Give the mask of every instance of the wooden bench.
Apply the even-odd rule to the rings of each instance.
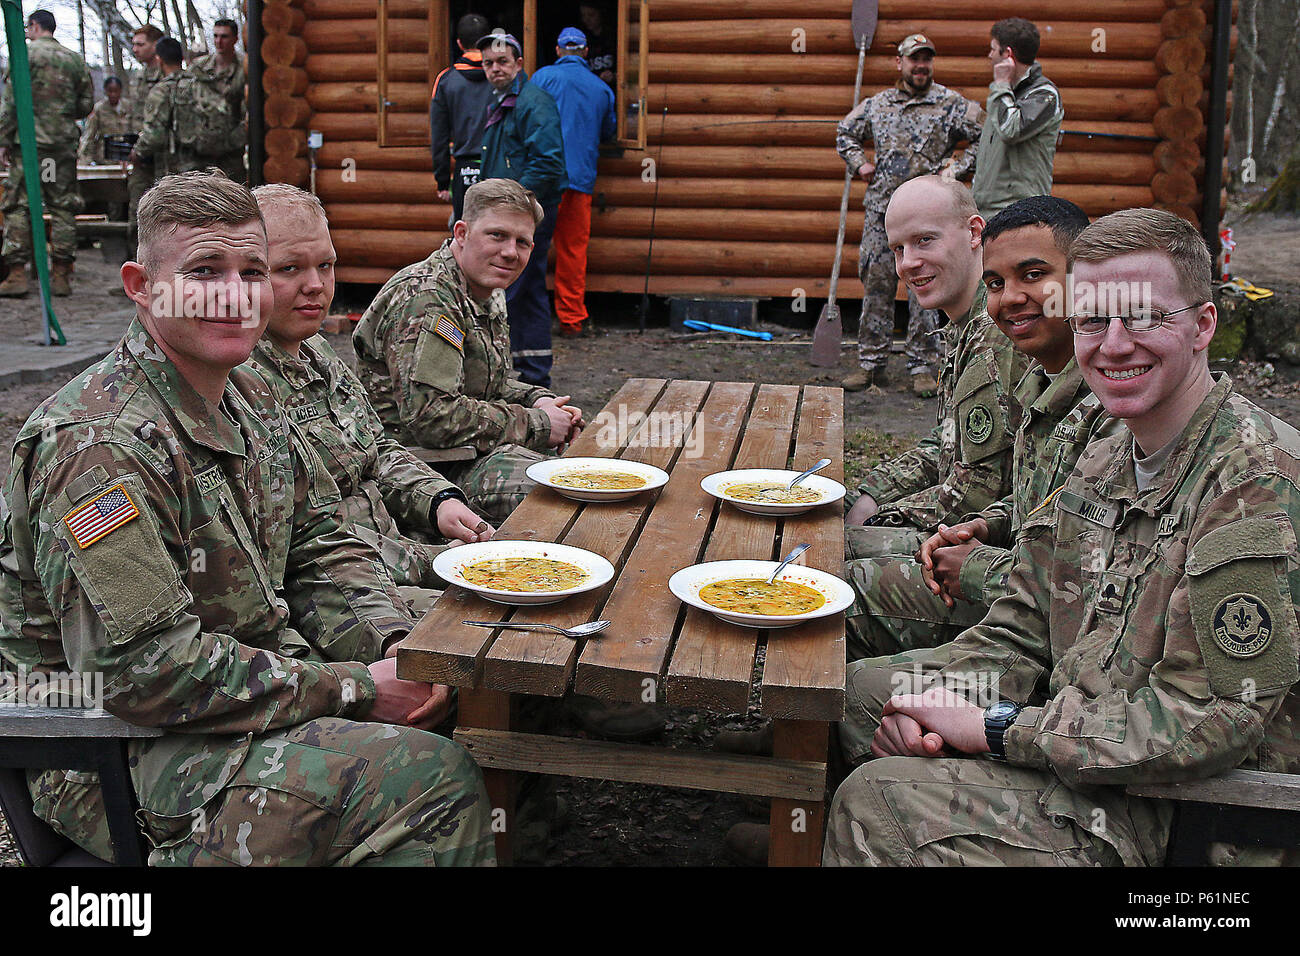
[[[1208,779],[1175,783],[1130,784],[1126,790],[1130,795],[1175,801],[1175,815],[1166,858],[1167,866],[1206,866],[1208,847],[1215,842],[1288,849],[1300,848],[1300,775],[1246,770],[1233,770]]]
[[[34,815],[25,772],[34,768],[91,771],[98,772],[115,862],[121,865],[144,866],[147,854],[135,818],[137,807],[128,769],[127,746],[129,739],[162,736],[158,728],[136,726],[102,710],[0,705],[0,804],[24,860],[32,866],[99,865],[105,863],[75,846]]]

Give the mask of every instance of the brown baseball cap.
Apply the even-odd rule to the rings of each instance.
[[[918,33],[907,36],[898,46],[898,56],[910,56],[923,49],[928,49],[933,54],[937,54],[936,46],[923,34]]]

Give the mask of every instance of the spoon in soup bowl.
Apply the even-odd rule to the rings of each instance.
[[[810,544],[801,544],[789,553],[779,564],[767,581],[767,584],[773,584],[775,580],[782,570],[788,565],[812,547]]]

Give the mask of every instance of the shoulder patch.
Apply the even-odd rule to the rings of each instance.
[[[971,442],[981,444],[988,440],[993,431],[994,422],[992,414],[983,404],[975,404],[968,414],[966,424],[966,433]]]
[[[1227,596],[1220,601],[1213,612],[1212,625],[1216,643],[1229,656],[1240,659],[1251,658],[1263,652],[1268,646],[1272,632],[1272,619],[1264,603],[1252,594],[1238,593]]]
[[[83,550],[113,531],[138,517],[140,513],[120,482],[84,504],[73,509],[63,520],[79,547]]]
[[[459,351],[463,351],[464,333],[457,324],[445,315],[440,315],[434,325],[434,332],[448,342]]]

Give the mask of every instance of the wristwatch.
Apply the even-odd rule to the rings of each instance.
[[[984,710],[984,722],[986,738],[991,754],[996,758],[1005,760],[1005,733],[1007,728],[1013,724],[1022,709],[1022,705],[1011,701],[1001,700]]]

